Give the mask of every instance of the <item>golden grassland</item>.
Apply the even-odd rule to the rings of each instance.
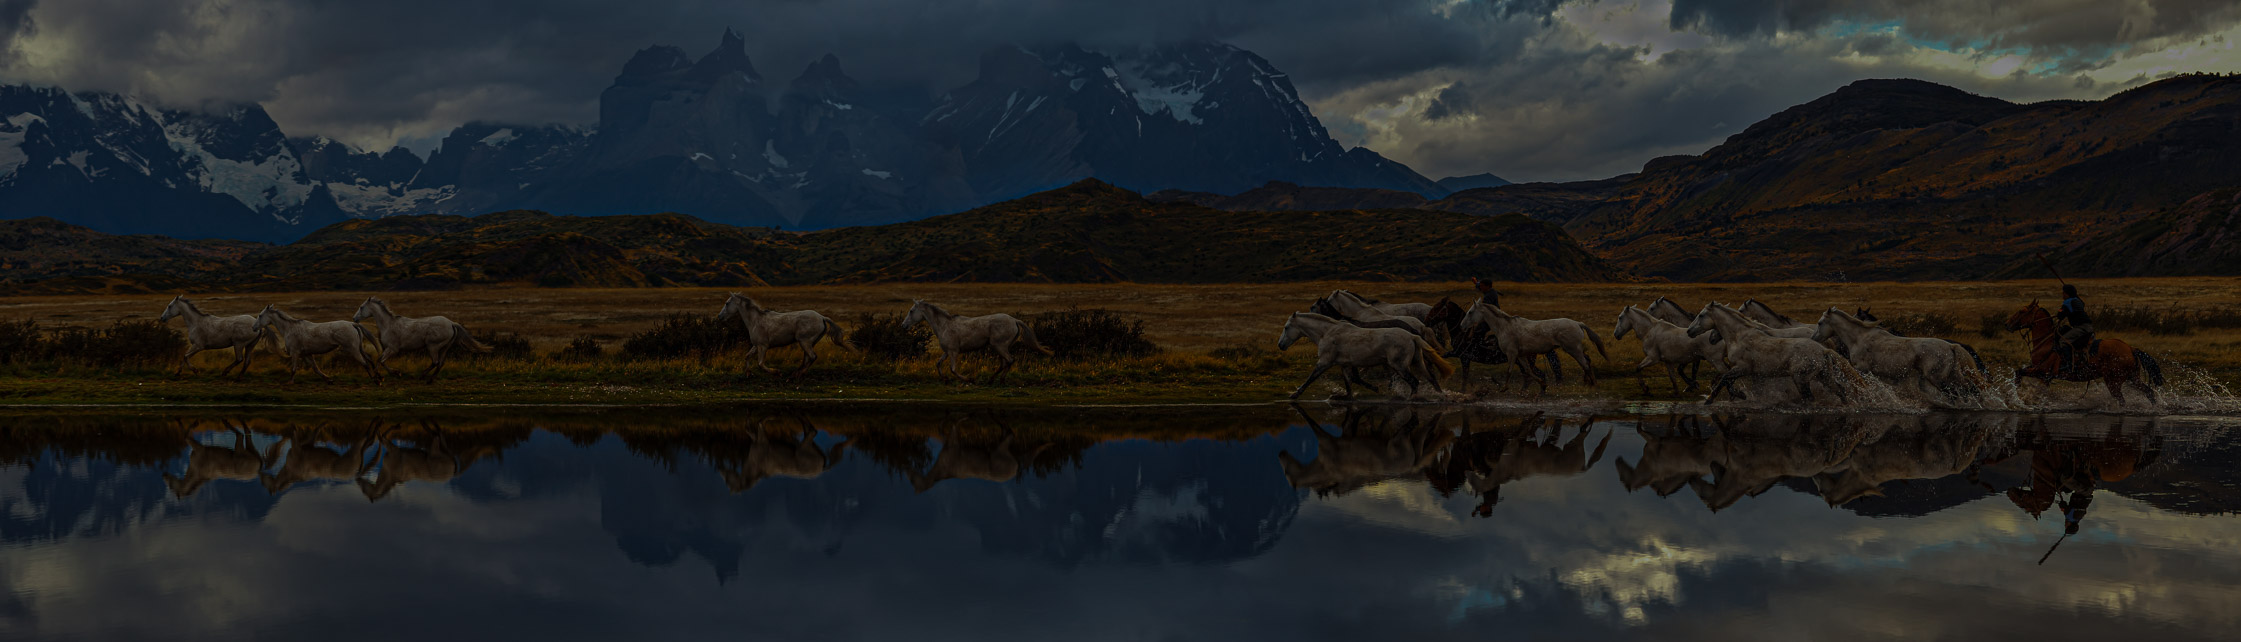
[[[1146,336],[1166,350],[1152,357],[1069,364],[1032,358],[1000,384],[963,385],[937,377],[932,358],[892,364],[822,346],[819,367],[798,379],[743,372],[741,352],[704,364],[695,360],[563,362],[553,360],[454,362],[438,386],[406,381],[373,388],[355,366],[329,359],[324,366],[339,382],[325,385],[307,372],[303,382],[287,387],[281,358],[265,353],[246,384],[215,380],[211,373],[231,357],[208,353],[195,361],[202,373],[177,382],[156,369],[101,370],[63,366],[1,370],[0,404],[93,403],[370,404],[534,402],[597,403],[706,403],[759,399],[916,399],[1022,403],[1165,403],[1254,402],[1280,400],[1305,374],[1314,350],[1304,345],[1280,354],[1250,354],[1245,345],[1271,352],[1286,315],[1341,287],[1385,301],[1476,300],[1468,284],[1307,282],[1220,285],[909,283],[743,289],[772,310],[815,309],[850,327],[859,313],[901,313],[914,298],[932,301],[963,315],[1103,308],[1145,322]],[[1736,304],[1753,297],[1808,323],[1827,307],[1870,307],[1886,319],[1910,313],[1941,313],[1959,321],[1947,338],[1973,344],[2001,374],[2022,360],[2024,340],[2005,332],[1989,339],[1976,332],[1983,315],[2008,313],[2034,299],[2052,306],[2059,286],[2050,280],[2001,282],[1680,284],[1501,284],[1506,310],[1530,318],[1568,317],[1585,322],[1604,338],[1611,360],[1597,365],[1605,380],[1598,391],[1567,384],[1563,395],[1643,398],[1628,374],[1641,355],[1634,340],[1613,341],[1609,335],[1619,309],[1666,295],[1692,310],[1710,300]],[[577,337],[593,337],[609,347],[673,314],[714,315],[727,291],[713,288],[517,289],[378,293],[403,315],[451,317],[477,332],[504,331],[526,337],[540,354],[550,354]],[[2095,306],[2228,311],[2241,307],[2241,278],[2162,278],[2079,281],[2080,288]],[[44,325],[102,326],[121,319],[154,319],[169,295],[18,297],[0,300],[0,319],[32,318]],[[2224,382],[2241,375],[2241,329],[2205,329],[2184,337],[2104,330],[2176,364],[2205,370]],[[312,320],[347,319],[366,292],[216,294],[196,299],[211,314],[250,314],[270,303]],[[797,351],[773,350],[774,366],[795,364]],[[990,362],[968,357],[967,364],[985,374]],[[400,358],[398,366],[409,371],[426,362]]]

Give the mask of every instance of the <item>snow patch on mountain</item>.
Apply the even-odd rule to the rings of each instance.
[[[233,160],[222,158],[205,149],[189,122],[166,123],[164,131],[171,147],[199,166],[199,172],[193,176],[206,192],[230,195],[253,210],[272,213],[278,219],[294,223],[276,211],[303,205],[312,190],[312,185],[302,178],[302,166],[292,153],[283,148],[278,154],[254,160]]]
[[[20,113],[5,119],[6,127],[0,127],[0,177],[10,176],[19,168],[28,162],[28,156],[21,148],[30,123],[45,121],[42,117],[31,113]]]
[[[763,156],[770,165],[777,168],[784,168],[789,167],[789,162],[787,158],[777,152],[772,141],[765,141],[765,149],[763,152]]]
[[[407,188],[404,184],[371,185],[362,183],[350,184],[327,181],[326,186],[340,209],[354,217],[377,218],[391,215],[438,212],[437,205],[456,196],[456,187],[448,185],[437,188]]]
[[[518,137],[512,128],[502,128],[479,140],[477,144],[493,147],[502,146]]]

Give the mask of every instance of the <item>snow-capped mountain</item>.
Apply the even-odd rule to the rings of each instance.
[[[287,241],[336,220],[418,213],[476,214],[520,207],[575,214],[680,212],[731,224],[816,228],[894,222],[961,210],[1093,177],[1138,190],[1176,189],[1233,193],[1277,180],[1313,186],[1386,188],[1439,196],[1448,190],[1399,164],[1332,140],[1282,73],[1256,54],[1226,44],[1199,42],[1103,53],[1072,46],[998,48],[983,55],[976,80],[935,98],[868,91],[846,74],[838,56],[824,56],[781,87],[764,79],[748,58],[742,37],[728,29],[715,49],[695,59],[677,47],[655,46],[634,54],[602,96],[596,127],[471,122],[454,130],[425,161],[402,148],[374,153],[322,137],[289,139],[258,105],[203,111],[160,109],[114,94],[18,86],[0,87],[0,217],[51,216],[106,232]]]
[[[1071,46],[1031,49],[1005,46],[983,55],[978,79],[953,92],[925,119],[929,129],[960,146],[976,188],[984,195],[1015,195],[1090,176],[1140,190],[1166,189],[1234,193],[1277,180],[1318,186],[1386,188],[1440,196],[1447,191],[1411,170],[1364,149],[1347,150],[1333,140],[1297,94],[1286,75],[1255,54],[1228,44],[1197,42],[1106,54]]]

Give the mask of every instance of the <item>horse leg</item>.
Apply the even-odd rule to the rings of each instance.
[[[998,356],[1001,363],[992,378],[992,382],[1014,367],[1017,360],[1010,352],[1010,342],[992,345],[993,350]]]
[[[1650,394],[1650,390],[1642,373],[1645,368],[1653,362],[1652,358],[1645,357],[1644,361],[1637,365],[1633,372],[1641,389],[1642,394],[1646,396]],[[1671,378],[1670,371],[1668,373],[1669,380]]]
[[[298,362],[303,359],[301,355],[289,355],[289,383],[292,384],[296,383],[298,372]]]
[[[1538,382],[1540,395],[1546,395],[1548,384],[1547,378],[1532,364],[1533,358],[1518,359],[1516,365],[1521,374],[1521,379],[1526,379],[1526,386],[1529,387]]]
[[[377,386],[382,384],[383,377],[376,368],[372,359],[367,356],[362,346],[351,346],[351,354],[374,381]]]
[[[1344,375],[1346,379],[1365,388],[1373,388],[1377,387],[1367,381],[1363,377],[1361,368],[1349,366],[1343,369]]]
[[[429,352],[431,363],[423,372],[423,378],[428,382],[432,383],[436,378],[437,373],[443,365],[443,347],[430,346]]]
[[[175,371],[174,377],[184,376],[191,368],[190,361],[193,356],[204,349],[198,344],[190,344],[180,361],[179,367]]]
[[[2145,396],[2151,405],[2160,403],[2157,395],[2152,387],[2142,380],[2136,374],[2134,378],[2130,380],[2130,385],[2136,386]]]
[[[1290,394],[1289,399],[1298,399],[1304,390],[1332,366],[1328,363],[1318,363],[1304,382]]]
[[[2121,386],[2122,380],[2113,376],[2103,376],[2103,382],[2113,398],[2117,401],[2119,405],[2126,405],[2126,400]]]
[[[777,371],[767,365],[767,346],[757,344],[754,349],[756,361],[756,366],[765,373],[774,373]]]
[[[324,373],[315,357],[307,357],[306,360],[312,370],[326,381],[331,383],[333,379],[330,375]]]
[[[1564,347],[1564,352],[1570,354],[1575,362],[1581,366],[1583,382],[1590,387],[1594,387],[1597,383],[1595,373],[1588,359],[1585,349],[1577,345]],[[1557,360],[1556,356],[1551,357],[1552,367]]]
[[[1828,390],[1837,397],[1840,403],[1850,403],[1848,387],[1833,371],[1823,369],[1821,375]]]
[[[805,373],[810,366],[817,358],[812,349],[812,344],[807,342],[797,343],[803,354],[803,359],[801,364],[791,375],[797,377]]]
[[[1703,401],[1703,405],[1710,405],[1717,398],[1721,391],[1731,389],[1734,381],[1740,377],[1739,371],[1731,370],[1717,378]]]

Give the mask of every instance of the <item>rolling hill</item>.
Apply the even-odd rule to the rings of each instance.
[[[2241,274],[2228,252],[2230,227],[2191,200],[2241,183],[2241,77],[2181,74],[2097,100],[2017,104],[1919,80],[1863,80],[1760,121],[1700,155],[1654,158],[1640,172],[1596,181],[1516,184],[1465,190],[1407,207],[1490,215],[1515,213],[1562,225],[1592,250],[1633,275],[1687,281],[1975,279],[2026,274],[2010,268],[2037,253],[2059,254],[2074,276]],[[1238,194],[1167,194],[1173,198],[1229,209],[1275,209],[1287,203],[1333,204],[1387,197],[1379,190],[1316,188],[1277,191],[1266,187]]]
[[[804,233],[725,225],[676,214],[576,217],[515,210],[476,217],[437,215],[342,221],[287,245],[173,241],[156,237],[114,237],[48,220],[0,222],[0,294],[178,291],[243,291],[436,289],[490,285],[565,287],[741,286],[903,281],[1206,283],[1340,279],[1441,280],[1478,276],[1520,281],[1603,281],[1621,276],[1554,225],[1519,216],[1492,217],[1409,209],[1296,212],[1228,212],[1185,203],[1159,203],[1094,179],[1062,188],[924,221]],[[52,259],[80,246],[116,247],[101,257],[102,271]]]

